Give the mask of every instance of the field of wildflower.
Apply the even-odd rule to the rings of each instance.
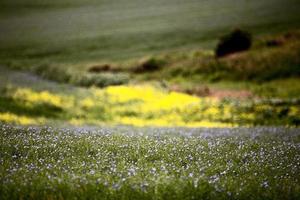
[[[300,129],[282,128],[228,128],[216,129],[200,128],[196,129],[184,128],[155,128],[105,127],[100,128],[86,127],[54,128],[48,127],[14,126],[2,124],[0,128],[0,199],[7,199],[300,199]]]
[[[168,89],[157,82],[149,83],[130,84],[100,88],[93,87],[83,88],[55,83],[24,73],[12,72],[0,77],[0,199],[134,199],[292,199],[300,199],[300,131],[298,127],[300,122],[300,103],[298,99],[288,98],[273,99],[269,98],[229,99],[231,98],[202,97]]]
[[[147,200],[292,200],[300,198],[300,0],[254,0],[250,1],[224,0],[34,0],[0,0],[0,200],[29,199],[62,200],[66,199]],[[227,51],[221,58],[220,48]]]

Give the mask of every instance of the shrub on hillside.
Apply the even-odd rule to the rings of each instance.
[[[33,69],[34,73],[35,73],[43,78],[50,80],[51,80],[62,83],[68,83],[70,80],[72,76],[72,73],[64,68],[59,66],[51,65],[46,63],[35,66]]]
[[[93,66],[88,69],[88,72],[93,73],[97,73],[110,71],[111,70],[111,66],[108,64],[103,64],[101,65],[97,65]]]
[[[101,87],[105,87],[111,85],[119,85],[124,84],[129,82],[129,77],[127,74],[121,73],[110,73],[106,72],[98,73],[84,73],[75,71],[71,71],[71,69],[67,69],[59,66],[54,66],[47,64],[37,65],[33,70],[37,74],[43,78],[54,81],[62,83],[67,83],[79,86],[88,87],[92,86]]]
[[[148,58],[141,61],[140,62],[138,65],[134,70],[134,72],[139,73],[148,72],[152,72],[160,69],[165,63],[165,61],[164,60],[151,57],[152,58]]]
[[[235,30],[229,34],[221,38],[219,43],[218,44],[215,52],[217,57],[222,57],[233,53],[247,50],[250,48],[252,43],[252,39],[251,34],[246,31],[240,30],[241,29],[237,29]]]
[[[86,87],[94,86],[99,87],[104,87],[112,85],[120,85],[125,84],[129,82],[129,77],[127,74],[121,73],[102,73],[98,74],[79,74],[73,78],[72,82],[76,85]]]

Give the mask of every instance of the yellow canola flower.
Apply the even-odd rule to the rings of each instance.
[[[191,104],[196,104],[200,103],[199,98],[185,94],[176,92],[170,92],[170,93],[160,90],[148,85],[142,85],[138,86],[111,86],[105,89],[107,95],[111,103],[124,103],[134,101],[141,101],[142,103],[136,105],[141,112],[150,112],[162,110],[182,109]]]
[[[225,107],[224,105],[222,116],[224,118],[231,118],[232,116],[232,111],[233,113],[232,109],[233,108],[227,105]]]
[[[72,125],[79,126],[84,124],[84,121],[79,119],[71,118],[73,119],[69,120],[69,123]]]
[[[116,124],[120,124],[131,125],[140,127],[147,126],[168,127],[173,126],[182,126],[185,124],[181,121],[177,121],[177,119],[173,120],[175,121],[170,121],[169,119],[165,118],[157,118],[147,119],[136,117],[122,117],[116,120]]]
[[[291,116],[295,115],[295,116],[300,114],[300,108],[296,106],[291,106],[290,109],[289,115]]]
[[[113,117],[105,123],[120,124],[124,124],[138,126],[174,126],[197,127],[229,127],[233,125],[217,122],[220,118],[231,114],[231,110],[230,106],[226,106],[221,109],[219,108],[220,102],[218,99],[208,98],[202,98],[178,92],[171,92],[148,85],[125,85],[121,86],[112,86],[102,89],[90,88],[91,95],[82,99],[78,99],[76,104],[72,97],[63,96],[51,93],[47,91],[38,92],[25,88],[17,89],[12,97],[19,100],[25,100],[26,102],[34,104],[39,103],[46,103],[61,107],[69,106],[72,110],[73,116],[77,111],[81,117],[78,118],[72,117],[68,120],[70,124],[77,125],[82,125],[86,123],[102,123],[97,120],[97,116],[91,115],[85,115],[86,109],[98,109],[100,105],[104,110],[99,110],[99,114],[108,115]],[[0,120],[8,122],[12,122],[22,124],[31,124],[38,123],[38,119],[34,119],[22,116],[18,116],[10,113],[1,114]],[[248,118],[253,116],[244,116]]]
[[[193,128],[200,127],[212,127],[210,128],[214,127],[223,128],[230,127],[234,127],[238,126],[236,124],[224,123],[220,122],[204,121],[201,121],[197,122],[190,122],[184,125],[187,127]]]
[[[88,108],[86,109],[94,107],[96,104],[94,100],[90,98],[86,98],[81,101],[80,102],[80,106],[84,108]]]
[[[220,114],[220,109],[216,108],[218,107],[211,106],[213,107],[210,107],[206,110],[205,111],[203,114],[212,116],[216,116]]]
[[[180,120],[170,121],[167,119],[161,118],[149,119],[145,119],[134,117],[124,117],[119,119],[118,120],[116,124],[122,123],[121,124],[137,126],[138,127],[150,126],[165,127],[172,127],[176,126],[177,127],[188,127],[192,128],[199,127],[221,127],[219,128],[226,127],[232,127],[237,126],[234,124],[218,122],[205,121],[191,122],[186,123]]]
[[[40,118],[38,119],[28,118],[30,117],[16,115],[8,112],[4,112],[6,113],[0,113],[0,121],[2,121],[8,123],[14,123],[24,125],[28,125],[39,124],[44,123],[44,119]]]
[[[107,110],[114,116],[113,123],[118,124],[124,124],[138,126],[175,126],[198,127],[230,127],[233,125],[219,122],[213,122],[214,118],[220,118],[222,113],[219,108],[220,100],[213,98],[201,98],[178,92],[170,92],[148,85],[140,85],[136,86],[128,85],[124,86],[111,86],[102,90],[107,98],[107,102],[112,106]],[[196,121],[186,121],[190,114],[193,116],[199,114],[205,115],[203,119],[196,118]],[[205,117],[213,116],[210,120],[205,121]],[[203,112],[203,107],[206,107]]]
[[[147,101],[151,101],[157,98],[162,98],[160,97],[164,96],[163,92],[157,90],[153,87],[146,85],[142,85],[138,86],[111,86],[106,88],[105,91],[106,93],[109,97],[112,102],[121,103],[123,103],[135,100]]]
[[[27,101],[28,102],[35,104],[40,103],[46,103],[59,107],[71,107],[72,105],[72,103],[71,98],[67,98],[51,93],[47,91],[37,92],[30,89],[24,88],[18,88],[13,95],[13,98]]]
[[[198,104],[200,103],[199,98],[192,96],[176,92],[172,92],[168,94],[167,94],[162,98],[152,102],[148,102],[147,104],[143,105],[145,106],[141,109],[145,112],[153,111],[154,110],[158,111],[159,110],[171,110],[176,109],[181,110],[192,104]]]
[[[240,113],[240,117],[241,119],[254,120],[255,118],[255,114],[253,113]]]

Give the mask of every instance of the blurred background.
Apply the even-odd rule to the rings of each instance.
[[[72,0],[0,0],[0,121],[16,124],[118,125],[155,126],[220,127],[268,125],[300,126],[300,2],[296,0],[213,0]]]

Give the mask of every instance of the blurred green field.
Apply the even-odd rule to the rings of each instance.
[[[60,84],[46,80],[28,73],[0,69],[0,122],[27,125],[48,125],[59,126],[74,125],[79,126],[90,125],[94,126],[113,125],[126,125],[142,127],[146,126],[163,127],[227,127],[250,126],[283,126],[294,127],[300,125],[300,117],[299,80],[291,79],[280,81],[269,82],[261,86],[251,84],[250,88],[263,90],[261,97],[250,96],[240,97],[229,95],[234,91],[227,91],[230,86],[222,84],[227,94],[223,97],[211,96],[196,96],[183,91],[173,91],[157,82],[111,86],[103,88],[92,87],[88,88],[77,87],[67,84]],[[282,85],[276,88],[278,84]],[[288,87],[292,89],[284,89]]]
[[[199,0],[120,0],[99,0],[54,1],[30,0],[1,0],[0,5],[0,63],[8,65],[14,63],[18,68],[28,67],[43,62],[64,64],[64,66],[76,64],[76,67],[80,68],[80,63],[90,62],[119,61],[165,51],[186,49],[213,48],[219,36],[236,27],[241,27],[252,31],[255,35],[286,30],[300,26],[300,16],[298,12],[300,8],[300,2],[296,0],[267,0],[263,1],[255,0],[250,1],[246,0],[217,0],[213,1]]]
[[[98,124],[106,123],[145,126],[219,126],[260,125],[282,125],[299,126],[300,64],[300,2],[296,0],[239,1],[231,0],[216,1],[194,0],[120,0],[55,1],[43,0],[1,0],[0,5],[0,121],[19,124],[46,124],[56,120],[76,124]],[[217,60],[213,51],[219,38],[233,29],[238,27],[250,31],[253,35],[253,47],[248,51]],[[107,93],[112,85],[126,85],[114,87],[116,95],[127,100],[109,99]],[[109,70],[96,73],[88,71],[93,67],[100,68],[107,63]],[[64,97],[66,92],[72,99],[65,100],[70,104],[52,103],[57,99]],[[50,86],[46,79],[71,85],[65,87],[57,84]],[[283,42],[279,45],[271,47],[265,44],[271,40]],[[157,67],[154,71],[142,69],[145,63]],[[141,92],[148,92],[153,94],[143,100]],[[24,72],[18,72],[14,70],[19,68]],[[95,86],[100,88],[79,88]],[[141,108],[153,108],[154,110],[146,110]],[[213,104],[213,99],[217,99],[217,103]],[[182,102],[175,101],[182,97]]]

